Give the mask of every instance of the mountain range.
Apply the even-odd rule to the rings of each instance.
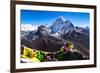
[[[63,16],[59,16],[61,17],[57,17],[59,18],[55,20],[52,25],[48,27],[48,26],[43,25],[39,26],[37,30],[31,31],[21,31],[21,45],[25,45],[26,46],[34,49],[34,48],[38,50],[41,50],[49,52],[54,52],[60,50],[62,46],[66,41],[70,41],[76,46],[74,47],[78,49],[77,50],[81,52],[85,57],[89,58],[89,27],[87,26],[86,28],[75,26],[74,25],[70,20],[65,20]]]

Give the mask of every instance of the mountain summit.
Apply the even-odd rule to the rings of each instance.
[[[46,26],[44,25],[40,25],[42,26],[39,26],[37,31],[36,34],[37,35],[45,36],[49,34],[50,34],[51,30]]]
[[[74,25],[68,20],[64,20],[66,19],[62,16],[61,15],[58,19],[57,18],[53,24],[52,23],[51,29],[52,33],[56,33],[62,31],[66,31],[70,28],[74,27]]]

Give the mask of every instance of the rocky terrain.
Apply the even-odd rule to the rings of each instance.
[[[43,25],[39,26],[37,30],[33,31],[21,31],[21,45],[24,45],[28,47],[33,49],[40,50],[47,52],[54,52],[59,51],[64,44],[65,42],[70,41],[74,44],[74,48],[79,52],[80,52],[82,56],[83,56],[87,59],[89,59],[89,27],[87,26],[86,28],[75,26],[74,25],[70,20],[65,20],[63,16],[58,17],[51,26],[47,26]]]

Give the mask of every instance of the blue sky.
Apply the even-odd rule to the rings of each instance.
[[[63,16],[66,20],[70,20],[75,26],[89,26],[90,25],[89,22],[90,17],[88,16],[90,16],[89,13],[84,13],[80,12],[82,13],[76,12],[64,12],[50,11],[43,11],[29,10],[21,10],[21,24],[25,24],[23,25],[27,24],[38,25],[45,25],[46,24],[51,25],[59,16]]]

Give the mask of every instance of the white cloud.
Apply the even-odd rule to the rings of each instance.
[[[30,31],[35,30],[37,29],[37,26],[30,24],[21,24],[21,30],[24,31],[29,31],[32,30]]]

